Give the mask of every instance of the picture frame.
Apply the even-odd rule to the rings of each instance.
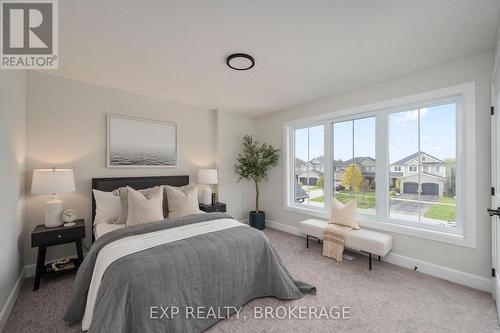
[[[107,114],[107,168],[177,168],[177,125],[171,122],[135,117],[113,114]]]

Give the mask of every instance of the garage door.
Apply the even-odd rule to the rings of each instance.
[[[407,182],[405,183],[404,184],[403,193],[417,194],[418,186],[418,184],[414,182]]]
[[[439,191],[439,185],[435,183],[423,183],[422,186],[422,194],[427,195],[438,195]]]

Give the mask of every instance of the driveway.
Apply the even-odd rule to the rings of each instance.
[[[403,214],[408,215],[417,215],[418,207],[418,202],[416,202],[418,198],[418,194],[413,194],[403,193],[394,198],[390,198],[390,206],[391,212]],[[425,214],[426,210],[430,208],[433,204],[432,203],[438,201],[439,197],[435,195],[421,195],[421,201],[420,208],[422,216]]]

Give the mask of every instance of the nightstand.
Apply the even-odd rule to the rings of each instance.
[[[199,204],[199,209],[205,212],[226,212],[226,205],[227,204],[218,202],[213,205],[209,205]]]
[[[57,245],[75,242],[78,258],[78,266],[83,260],[82,241],[85,236],[85,223],[84,219],[75,220],[75,225],[67,227],[61,226],[48,228],[43,225],[37,225],[31,235],[31,248],[38,247],[38,254],[37,259],[35,280],[33,289],[34,291],[38,290],[41,276],[44,271],[46,252],[47,247]]]

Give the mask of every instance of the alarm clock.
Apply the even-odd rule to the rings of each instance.
[[[78,219],[78,215],[76,211],[75,210],[69,209],[70,210],[65,210],[62,214],[61,219],[66,223],[65,226],[71,226],[75,224],[73,222]]]

